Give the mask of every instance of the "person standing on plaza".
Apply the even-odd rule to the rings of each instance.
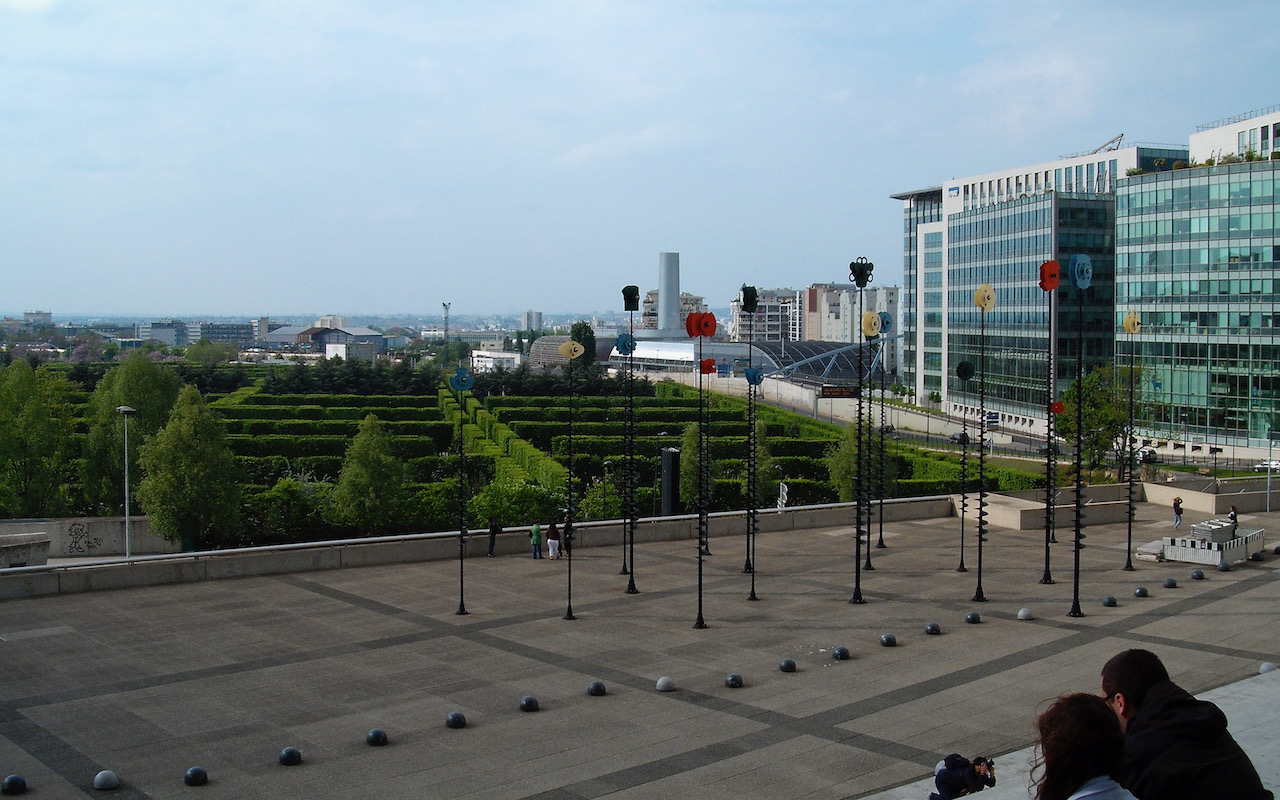
[[[495,557],[495,549],[497,536],[502,532],[502,527],[495,517],[490,517],[488,531],[488,542],[487,557]]]
[[[554,519],[549,525],[547,531],[547,540],[549,557],[553,559],[560,559],[560,553],[561,537],[559,529]]]
[[[530,540],[532,548],[532,559],[542,559],[541,542],[541,529],[539,525],[535,523],[530,528]]]
[[[1232,527],[1233,536],[1235,531],[1238,526],[1238,513],[1236,505],[1231,505],[1228,517]]]
[[[1180,496],[1174,498],[1172,506],[1174,517],[1174,528],[1178,529],[1182,523],[1183,505],[1182,499]]]

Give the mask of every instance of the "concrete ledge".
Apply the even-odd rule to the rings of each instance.
[[[0,600],[154,585],[458,558],[458,534],[446,532],[307,543],[256,548],[140,556],[135,558],[29,566],[0,571]],[[852,526],[853,504],[829,504],[825,505],[759,510],[759,533]],[[953,516],[952,499],[945,496],[888,500],[870,507],[873,522],[882,508],[886,522]],[[636,528],[636,542],[641,543],[697,539],[697,515],[639,519]],[[575,546],[582,548],[621,547],[624,525],[620,520],[577,524]],[[715,538],[745,534],[746,511],[710,514],[709,535]],[[507,529],[496,541],[495,554],[529,555],[528,527]],[[468,558],[483,557],[487,550],[487,530],[475,530],[468,533],[464,549]]]
[[[42,565],[47,563],[50,547],[50,536],[42,531],[34,533],[16,533],[0,534],[0,568],[19,567],[33,565]]]

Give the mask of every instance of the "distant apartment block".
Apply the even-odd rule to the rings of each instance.
[[[659,290],[649,290],[642,300],[642,315],[639,327],[645,329],[658,329]],[[709,310],[704,297],[681,291],[679,295],[679,325],[683,328],[687,316],[691,313],[705,313]]]
[[[750,314],[741,309],[741,295],[736,295],[730,303],[730,314],[726,326],[726,339],[735,342],[747,342],[749,337],[754,342],[760,343],[793,340],[791,334],[791,321],[794,315],[796,291],[788,288],[758,289],[758,299],[756,311]]]
[[[540,332],[543,328],[543,314],[539,311],[528,310],[520,313],[520,323],[519,330]]]
[[[799,332],[803,340],[854,344],[864,340],[859,313],[858,288],[852,284],[814,284],[795,293],[796,316],[803,322]],[[884,369],[891,375],[898,375],[900,370],[903,337],[901,327],[900,286],[868,286],[863,292],[861,303],[863,312],[887,313],[891,319],[890,331],[883,337]]]

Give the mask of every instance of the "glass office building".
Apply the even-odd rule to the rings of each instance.
[[[1214,447],[1265,445],[1269,431],[1280,428],[1277,400],[1280,389],[1280,281],[1275,271],[1280,260],[1280,160],[1256,160],[1172,170],[1128,178],[1118,186],[1116,294],[1117,359],[1122,365],[1134,358],[1141,370],[1144,425],[1158,445],[1169,446],[1171,455],[1209,455]],[[1211,140],[1260,139],[1259,131],[1267,131],[1266,146],[1272,145],[1271,129],[1280,119],[1245,119],[1207,133]],[[1120,323],[1130,309],[1139,313],[1143,328],[1137,335],[1124,334]],[[1191,155],[1214,156],[1196,152],[1195,136]]]
[[[1054,395],[1056,399],[1075,376],[1081,341],[1084,345],[1085,371],[1111,361],[1114,340],[1110,323],[1114,301],[1114,195],[1049,192],[965,211],[948,218],[946,351],[949,357],[947,407],[952,412],[973,415],[979,407],[979,379],[958,379],[955,366],[965,360],[977,368],[985,361],[985,410],[999,414],[1003,426],[1031,430],[1042,425],[1048,401],[1050,363],[1055,364]],[[1090,286],[1082,292],[1073,287],[1067,268],[1074,255],[1089,255],[1093,273]],[[1038,287],[1040,264],[1055,259],[1063,266],[1062,286],[1050,294]],[[996,293],[996,306],[984,315],[975,304],[974,291],[983,284],[991,284]]]

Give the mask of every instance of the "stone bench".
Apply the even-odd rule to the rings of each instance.
[[[18,567],[47,564],[50,547],[50,536],[46,533],[0,534],[0,568]]]

